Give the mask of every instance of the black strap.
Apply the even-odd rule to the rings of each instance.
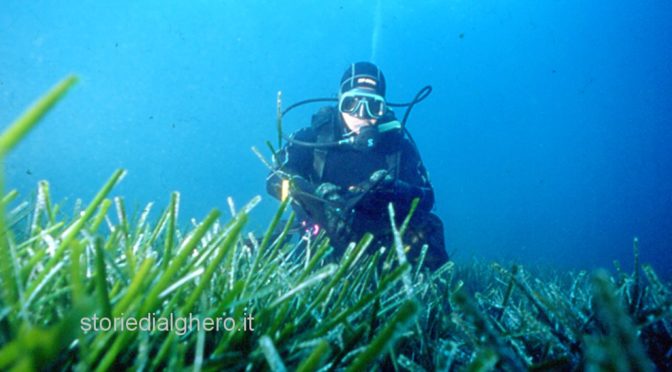
[[[318,182],[322,182],[321,181],[323,177],[324,169],[326,161],[327,151],[326,149],[322,149],[316,148],[314,151],[313,162],[313,166]]]
[[[337,119],[335,107],[329,106],[322,108],[312,116],[311,126],[317,135],[317,143],[324,143],[333,142],[335,139],[335,126]],[[314,148],[313,166],[317,179],[317,183],[322,181],[328,150],[327,148]]]
[[[386,160],[388,168],[387,170],[389,174],[393,174],[395,181],[399,179],[400,172],[401,158],[401,149],[386,156]]]

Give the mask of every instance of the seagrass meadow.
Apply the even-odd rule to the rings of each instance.
[[[126,212],[123,198],[112,194],[124,171],[116,170],[92,200],[67,213],[51,201],[49,183],[40,181],[34,200],[21,201],[16,191],[3,192],[0,216],[0,271],[2,295],[0,302],[0,370],[8,370],[198,370],[390,370],[413,371],[446,370],[580,370],[639,371],[672,369],[672,300],[669,283],[662,282],[650,266],[638,263],[638,241],[634,241],[635,270],[624,270],[616,262],[613,271],[551,273],[531,271],[521,266],[476,263],[462,267],[450,262],[434,272],[407,263],[402,242],[405,225],[393,226],[397,239],[394,247],[373,247],[371,235],[350,246],[343,257],[334,257],[327,238],[320,236],[311,240],[292,238],[288,232],[293,218],[280,222],[288,212],[284,202],[262,238],[246,233],[245,225],[258,197],[237,210],[232,203],[226,213],[214,210],[200,221],[179,221],[179,192],[166,197],[168,206],[155,221],[149,218],[152,204],[135,214]],[[155,317],[192,317],[203,319],[225,315],[237,319],[253,318],[253,330],[207,331],[203,328],[185,330],[84,330],[82,319],[141,318],[150,314]],[[71,76],[56,86],[5,131],[0,140],[0,156],[5,156],[77,80]]]

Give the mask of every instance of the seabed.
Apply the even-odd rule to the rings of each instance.
[[[58,205],[51,202],[49,183],[40,181],[35,200],[16,204],[17,191],[2,192],[0,219],[0,288],[0,370],[80,369],[101,371],[124,368],[138,370],[174,369],[215,370],[358,370],[368,369],[421,371],[438,370],[607,370],[611,371],[672,370],[672,300],[669,283],[663,283],[649,265],[639,263],[637,239],[634,243],[635,270],[627,273],[616,264],[613,272],[532,273],[521,266],[475,263],[461,267],[450,261],[434,272],[408,263],[403,252],[403,225],[399,228],[397,247],[373,247],[371,234],[350,246],[342,257],[335,257],[326,237],[294,241],[287,234],[293,218],[281,225],[281,216],[287,214],[287,202],[283,202],[263,237],[258,239],[244,230],[250,211],[260,200],[256,198],[226,219],[215,209],[197,223],[182,228],[178,217],[179,193],[174,193],[158,220],[150,222],[151,203],[136,217],[128,218],[122,197],[109,197],[125,171],[116,170],[87,207],[66,216]],[[244,328],[214,331],[205,327],[129,330],[84,327],[93,318],[136,320],[149,316],[156,318],[196,318],[202,323],[220,317],[250,321]],[[77,79],[69,76],[40,100],[0,136],[0,157],[4,157],[66,93]]]

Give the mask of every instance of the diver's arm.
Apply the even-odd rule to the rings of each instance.
[[[424,166],[414,145],[406,140],[402,145],[400,163],[400,171],[397,177],[385,169],[378,170],[371,175],[369,179],[358,186],[360,197],[354,200],[360,209],[377,212],[385,209],[390,202],[394,203],[397,210],[401,215],[407,213],[413,200],[419,197],[418,211],[430,212],[434,205],[434,192]]]
[[[407,141],[403,144],[403,148],[400,167],[401,167],[399,178],[396,182],[395,188],[399,199],[410,203],[414,198],[419,197],[420,201],[418,210],[429,211],[433,208],[435,200],[433,188],[429,180],[428,174],[416,147]]]
[[[434,202],[434,193],[431,185],[423,186],[413,185],[402,180],[397,180],[394,184],[393,188],[394,188],[395,199],[404,205],[409,205],[416,198],[420,199],[417,209],[425,211],[429,211],[433,208]]]
[[[433,207],[434,199],[433,189],[429,186],[422,186],[414,185],[400,179],[394,180],[393,176],[386,173],[385,179],[372,189],[372,193],[363,199],[364,203],[369,207],[366,208],[376,210],[385,207],[388,203],[393,202],[398,209],[402,211],[407,211],[414,199],[419,198],[419,203],[417,209],[425,211],[429,211]]]

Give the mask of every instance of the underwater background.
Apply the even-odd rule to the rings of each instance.
[[[426,84],[433,86],[433,95],[414,108],[408,122],[435,187],[436,212],[444,220],[447,248],[457,262],[469,262],[474,258],[565,269],[608,267],[618,259],[626,270],[632,269],[632,239],[638,236],[641,262],[650,262],[663,278],[672,279],[672,69],[672,2],[654,1],[425,1],[412,5],[401,1],[205,1],[83,2],[79,4],[50,1],[25,2],[5,0],[0,3],[0,122],[7,126],[30,103],[69,72],[80,75],[80,84],[5,160],[6,189],[17,188],[25,198],[34,194],[38,180],[49,180],[54,201],[73,206],[78,197],[88,202],[117,167],[129,172],[113,194],[124,196],[130,210],[138,212],[150,201],[155,202],[155,215],[168,204],[171,190],[181,191],[180,223],[186,225],[191,217],[201,220],[212,207],[227,210],[228,195],[240,206],[259,193],[265,197],[249,225],[261,232],[279,204],[265,193],[266,168],[250,149],[253,145],[269,156],[265,141],[276,143],[276,92],[282,90],[284,107],[303,99],[335,96],[341,75],[349,63],[367,59],[379,65],[386,75],[389,101],[406,103]],[[283,120],[286,132],[308,125],[315,105],[295,110]]]

